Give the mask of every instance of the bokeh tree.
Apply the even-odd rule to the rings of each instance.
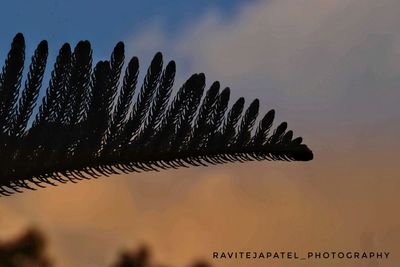
[[[46,240],[44,236],[41,232],[34,229],[29,229],[24,233],[13,240],[4,242],[0,242],[0,267],[51,267],[52,263],[47,254],[47,244]]]
[[[0,241],[0,267],[57,267],[47,254],[47,240],[42,232],[35,229],[27,229],[22,235],[18,236],[12,240],[6,241]],[[118,255],[114,263],[109,266],[111,267],[172,267],[170,265],[153,264],[151,251],[148,246],[142,245],[138,249],[130,250],[125,250]],[[191,267],[210,267],[212,266],[203,261],[198,261],[191,265]]]

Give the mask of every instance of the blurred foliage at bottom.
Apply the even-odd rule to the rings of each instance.
[[[0,241],[0,267],[56,267],[52,258],[47,254],[47,242],[43,233],[34,229],[29,229],[21,235],[13,240],[4,241]],[[135,251],[124,251],[116,258],[115,262],[108,267],[172,267],[169,265],[154,264],[151,259],[151,253],[149,247],[143,246]],[[211,267],[207,262],[197,262],[189,267]]]

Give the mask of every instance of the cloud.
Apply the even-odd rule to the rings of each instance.
[[[198,23],[187,28],[180,36],[171,38],[156,27],[149,28],[142,36],[138,35],[130,45],[139,54],[155,48],[166,51],[167,55],[177,59],[180,78],[186,77],[192,72],[205,72],[210,83],[214,80],[221,80],[223,85],[232,87],[235,96],[244,95],[250,98],[259,97],[266,108],[277,108],[282,118],[308,123],[304,128],[320,125],[331,131],[337,122],[345,126],[366,127],[371,126],[371,120],[376,125],[399,118],[397,103],[400,98],[400,33],[399,27],[400,19],[397,12],[400,8],[399,2],[394,0],[374,1],[319,1],[315,0],[293,1],[282,0],[258,2],[244,6],[242,10],[234,19],[226,21],[215,11],[209,13]],[[399,130],[398,126],[392,126],[391,130]]]
[[[170,39],[164,32],[159,40],[170,56],[177,60],[178,72],[181,79],[193,72],[205,72],[209,85],[214,80],[221,80],[223,86],[230,86],[234,96],[244,95],[248,99],[259,97],[265,111],[271,108],[277,109],[278,120],[287,120],[296,133],[302,134],[315,153],[315,160],[305,166],[298,165],[279,167],[268,165],[268,175],[261,175],[263,166],[254,167],[254,174],[261,178],[241,183],[253,188],[253,197],[259,192],[252,187],[266,180],[269,186],[280,192],[288,186],[271,178],[284,174],[295,184],[296,192],[304,193],[299,209],[303,212],[310,211],[310,217],[296,217],[296,231],[301,231],[302,224],[315,246],[323,244],[322,238],[339,243],[344,242],[357,246],[360,236],[375,233],[380,246],[394,247],[393,238],[388,238],[394,226],[376,221],[362,224],[353,215],[356,209],[365,219],[373,213],[378,213],[385,217],[390,215],[388,198],[397,199],[390,187],[400,182],[393,181],[396,153],[400,146],[398,139],[400,132],[398,105],[400,98],[400,16],[400,2],[394,0],[370,1],[320,1],[316,0],[298,1],[281,0],[277,1],[262,1],[244,6],[240,13],[231,20],[223,20],[217,12],[211,12],[196,24],[189,26],[178,38]],[[235,173],[234,177],[249,177],[248,171],[252,168],[243,166],[244,174]],[[280,198],[276,196],[266,197],[265,202],[271,203]],[[309,197],[322,204],[322,208],[316,203],[308,204]],[[272,213],[282,220],[285,212]],[[341,233],[336,239],[329,235],[337,231]],[[268,225],[274,225],[272,221],[261,218]],[[251,242],[269,243],[256,238]],[[334,230],[332,225],[336,225],[342,230]],[[274,207],[270,206],[264,210],[272,211]],[[261,212],[258,205],[252,209]],[[398,222],[400,218],[396,216],[392,220]],[[281,237],[284,244],[291,243]],[[156,27],[150,35],[158,32]],[[333,222],[325,224],[324,219]],[[323,221],[312,221],[319,218]],[[289,227],[286,220],[285,227]]]
[[[156,21],[132,37],[127,44],[127,52],[141,58],[142,76],[155,51],[163,51],[167,59],[176,59],[178,68],[178,86],[191,72],[206,72],[209,85],[214,80],[221,80],[223,86],[231,86],[234,96],[260,97],[264,110],[275,107],[279,120],[287,120],[296,133],[301,134],[316,153],[315,161],[307,163],[266,163],[230,164],[218,167],[167,171],[159,173],[135,174],[72,184],[17,196],[2,201],[0,227],[4,229],[34,223],[48,230],[58,266],[105,266],[111,262],[118,249],[137,245],[143,241],[154,247],[154,254],[159,261],[182,266],[197,257],[210,257],[209,252],[216,248],[247,249],[288,249],[347,247],[351,249],[361,248],[363,236],[369,237],[376,248],[396,250],[398,245],[400,216],[396,213],[399,187],[397,162],[399,145],[399,114],[398,109],[400,81],[400,2],[395,0],[336,1],[304,0],[294,1],[281,0],[277,1],[258,1],[244,6],[235,17],[225,20],[214,10],[197,22],[192,23],[182,32],[171,34],[162,30],[162,21]],[[232,266],[232,262],[215,262],[219,266]],[[398,262],[398,257],[394,255],[390,263]],[[273,266],[281,266],[287,263],[279,263]]]

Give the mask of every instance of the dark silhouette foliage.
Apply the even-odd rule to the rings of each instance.
[[[23,35],[19,33],[15,36],[0,76],[0,194],[7,195],[26,189],[30,189],[113,174],[225,163],[264,160],[307,161],[313,158],[311,150],[302,143],[302,137],[294,138],[292,131],[288,130],[286,122],[281,123],[270,135],[275,113],[272,109],[260,121],[256,130],[253,129],[258,117],[260,103],[257,98],[246,107],[244,98],[238,98],[229,110],[230,88],[220,89],[220,82],[214,82],[207,90],[204,73],[193,74],[172,97],[172,92],[176,70],[175,61],[167,62],[165,69],[162,54],[157,52],[148,69],[143,82],[135,97],[140,62],[133,56],[124,71],[124,44],[120,41],[114,49],[109,61],[100,61],[92,69],[92,49],[89,41],[80,41],[72,51],[69,44],[64,44],[60,50],[52,71],[50,80],[42,100],[38,100],[46,65],[48,50],[46,41],[41,42],[33,55],[23,90],[20,92],[25,54],[25,43]],[[38,114],[32,114],[35,106],[39,101]]]
[[[136,251],[125,251],[121,253],[117,261],[112,267],[149,267],[154,265],[150,265],[150,252],[148,248],[144,246],[142,246]]]
[[[52,259],[48,256],[47,241],[43,233],[35,229],[28,229],[19,236],[18,236],[12,240],[6,241],[0,240],[0,267],[50,267],[57,266]],[[171,265],[162,265],[153,263],[151,250],[147,246],[143,245],[134,250],[125,250],[120,253],[113,264],[109,267],[166,267]],[[210,267],[212,266],[203,261],[196,261],[194,264],[188,265],[194,267]]]
[[[22,235],[11,241],[5,242],[0,242],[0,267],[49,267],[53,266],[52,263],[48,257],[46,251],[46,240],[41,232],[33,229],[29,229]]]
[[[121,253],[120,254],[117,260],[111,267],[167,267],[171,265],[162,265],[153,263],[151,256],[151,252],[149,248],[143,245],[135,250],[126,250]],[[211,265],[204,260],[202,261],[196,261],[188,266],[192,267],[211,267]]]

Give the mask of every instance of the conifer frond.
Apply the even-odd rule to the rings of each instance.
[[[0,78],[0,129],[3,134],[7,134],[12,124],[15,113],[15,105],[17,101],[20,87],[25,56],[25,41],[23,35],[19,33],[14,38],[9,52],[1,73]]]
[[[12,130],[11,135],[19,136],[23,135],[27,126],[28,120],[31,117],[33,109],[36,103],[44,74],[48,52],[48,47],[46,41],[42,41],[38,46],[32,58],[32,62],[29,68],[29,71],[24,90],[22,91],[22,95],[19,101],[15,116]]]
[[[193,74],[172,97],[176,69],[174,61],[169,62],[163,71],[163,55],[157,52],[150,65],[134,102],[134,96],[139,70],[139,63],[136,57],[130,59],[120,87],[119,83],[125,58],[123,42],[118,43],[115,47],[109,61],[99,61],[92,70],[92,50],[89,41],[80,41],[72,53],[69,44],[64,44],[59,52],[37,114],[31,114],[37,102],[47,61],[47,42],[41,42],[33,55],[23,90],[18,102],[25,52],[25,43],[22,34],[16,34],[0,76],[0,163],[0,194],[9,195],[24,188],[34,190],[39,187],[115,174],[183,167],[261,160],[307,161],[313,159],[313,154],[300,137],[294,137],[293,131],[289,130],[286,122],[280,123],[270,135],[276,111],[271,110],[257,123],[260,103],[256,98],[245,110],[245,99],[241,97],[228,109],[230,97],[230,88],[221,90],[220,82],[213,82],[205,94],[206,81],[204,73]]]
[[[71,50],[70,46],[67,42],[61,48],[58,55],[52,72],[50,81],[38,113],[33,123],[34,127],[47,123],[51,122],[55,122],[60,115],[60,108],[62,104],[62,101],[65,97],[66,84],[68,76],[68,72],[71,59]]]

